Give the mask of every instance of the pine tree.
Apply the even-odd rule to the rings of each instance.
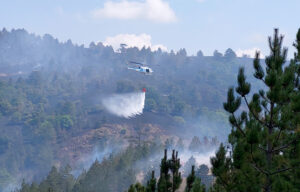
[[[30,187],[30,192],[39,192],[39,186],[35,183],[33,182]]]
[[[185,191],[188,192],[190,192],[192,188],[194,182],[196,178],[195,173],[195,167],[193,164],[191,172],[187,178],[186,181],[186,187]]]
[[[217,177],[216,183],[220,189],[227,191],[259,191],[262,189],[267,192],[274,191],[290,191],[297,190],[296,182],[297,178],[293,181],[294,173],[299,170],[300,162],[300,156],[295,157],[295,153],[299,148],[300,102],[299,79],[299,64],[297,64],[297,56],[288,65],[286,62],[287,49],[282,47],[283,36],[278,36],[278,31],[276,28],[273,38],[269,37],[269,45],[271,52],[265,60],[266,66],[264,70],[260,64],[259,53],[257,53],[253,63],[255,71],[253,76],[264,85],[264,88],[253,94],[249,103],[249,96],[251,85],[246,79],[243,68],[240,69],[237,80],[238,84],[235,90],[239,96],[237,98],[234,93],[234,88],[229,88],[227,101],[224,105],[224,109],[230,113],[229,120],[233,128],[229,137],[229,141],[231,145],[232,156],[226,156],[227,149],[221,145],[216,157],[211,159],[213,167],[213,174]],[[247,111],[239,112],[242,100],[247,108]],[[299,44],[299,33],[297,36],[296,48]]]
[[[146,191],[145,187],[140,184],[141,183],[136,183],[135,185],[131,185],[128,191],[129,192],[146,192]]]
[[[179,188],[182,181],[181,174],[181,172],[179,172],[180,167],[181,167],[180,163],[180,159],[178,157],[178,151],[173,150],[172,154],[172,158],[169,160],[169,164],[170,170],[172,174],[172,192],[174,192]]]
[[[131,184],[133,185],[130,185],[128,192],[136,192],[135,185]]]
[[[226,191],[230,191],[234,188],[232,178],[230,171],[231,165],[231,159],[228,157],[226,157],[226,150],[223,144],[221,142],[219,149],[216,154],[216,156],[211,158],[212,172],[215,177],[216,175],[216,179],[214,187],[215,189],[216,187],[216,191],[221,191],[225,190]]]
[[[71,170],[70,164],[69,166],[68,164],[60,173],[61,177],[60,181],[61,183],[61,188],[62,188],[64,192],[71,192],[73,187],[75,184],[75,179],[71,173],[72,168]]]
[[[164,156],[161,161],[160,170],[160,177],[158,183],[158,192],[168,192],[173,183],[170,182],[170,178],[169,169],[170,169],[169,164],[167,157],[167,149],[165,149],[164,154]]]
[[[229,60],[236,58],[236,53],[230,48],[229,48],[225,51],[224,56],[225,58]]]
[[[198,169],[195,172],[196,177],[201,179],[202,185],[203,183],[208,190],[212,185],[214,181],[214,177],[211,175],[209,175],[209,167],[207,165],[203,164],[201,165],[200,165]]]
[[[201,179],[200,178],[196,178],[192,187],[191,192],[205,192],[206,190],[205,186],[202,184],[201,183]]]
[[[21,186],[20,190],[18,191],[21,192],[30,192],[30,186],[24,181],[26,180],[23,180]]]
[[[201,179],[196,177],[195,170],[195,166],[192,166],[192,170],[189,176],[187,177],[186,186],[185,192],[205,192],[205,186],[201,183]]]
[[[173,150],[171,159],[167,159],[167,149],[165,149],[164,154],[164,156],[161,161],[160,168],[160,177],[156,185],[156,181],[154,171],[152,171],[151,179],[148,181],[146,187],[144,187],[140,184],[138,183],[135,185],[131,185],[129,189],[128,188],[128,192],[137,191],[139,191],[154,192],[157,190],[157,192],[175,192],[180,186],[182,182],[181,173],[179,170],[181,166],[180,164],[180,160],[178,157],[178,152],[174,150]],[[138,190],[136,186],[140,186]]]
[[[132,192],[146,192],[146,191],[145,187],[140,184],[141,183],[136,183],[133,188],[134,188],[134,191]]]
[[[39,189],[40,187],[40,191],[44,192],[48,192],[49,190],[53,190],[57,191],[59,190],[60,180],[60,176],[59,172],[56,167],[53,166],[46,179],[41,183]]]
[[[164,174],[161,174],[161,175],[158,182],[157,187],[158,192],[169,192],[169,189],[167,180]]]
[[[179,171],[181,165],[180,164],[180,160],[178,157],[178,152],[174,152],[176,151],[174,149],[172,153],[172,158],[168,160],[167,157],[167,149],[165,149],[164,156],[164,157],[161,161],[160,177],[158,182],[157,187],[158,192],[175,192],[179,187],[182,181],[181,174]]]
[[[296,86],[299,92],[300,88],[300,29],[299,29],[297,34],[295,43],[293,44],[297,51],[294,55],[294,59],[291,61],[293,65],[295,65],[296,70],[297,74],[296,81]],[[299,165],[300,149],[300,142],[295,142],[294,144],[294,148],[291,155],[291,158],[293,166],[297,166],[298,163]],[[293,176],[292,181],[294,188],[299,189],[300,189],[300,168],[293,170]],[[299,124],[296,130],[296,132],[299,136],[300,128],[300,127]],[[299,105],[299,98],[298,100],[298,107]]]
[[[156,172],[152,171],[151,178],[147,183],[146,192],[155,192],[156,190],[156,182],[155,173]]]

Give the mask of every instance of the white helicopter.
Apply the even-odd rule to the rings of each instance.
[[[152,75],[150,74],[154,72],[153,71],[150,67],[146,66],[146,64],[141,63],[133,61],[129,61],[128,64],[130,63],[131,64],[135,65],[135,67],[128,67],[129,70],[133,70],[138,72],[143,73],[146,75]]]

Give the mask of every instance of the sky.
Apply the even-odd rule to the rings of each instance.
[[[195,55],[199,49],[206,55],[212,55],[215,49],[222,53],[228,48],[232,48],[239,56],[243,54],[253,55],[256,50],[260,50],[263,56],[269,53],[267,38],[272,35],[274,28],[279,28],[279,32],[285,36],[283,45],[289,48],[289,57],[293,56],[294,49],[291,45],[295,39],[297,31],[300,26],[299,19],[300,0],[294,0],[84,0],[1,0],[0,13],[0,28],[12,29],[23,28],[29,32],[38,35],[50,34],[61,41],[71,39],[73,43],[82,44],[88,47],[91,42],[101,42],[107,45],[112,45],[114,49],[118,49],[120,43],[125,43],[129,46],[136,46],[140,48],[144,46],[149,47],[153,50],[160,48],[166,51],[172,50],[177,51],[181,48],[186,48],[188,55]]]

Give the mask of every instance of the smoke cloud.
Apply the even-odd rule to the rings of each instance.
[[[143,111],[145,103],[145,92],[134,92],[136,93],[116,94],[115,94],[109,97],[102,99],[102,103],[106,110],[112,114],[121,117],[127,118],[131,118],[137,115],[139,115],[143,113]]]
[[[82,156],[77,162],[75,168],[72,172],[73,176],[77,177],[81,174],[83,170],[88,170],[91,166],[96,160],[100,163],[101,163],[103,159],[109,157],[109,155],[116,153],[118,153],[121,149],[121,148],[114,146],[110,146],[108,147],[103,148],[105,149],[100,149],[97,147],[94,148],[92,153],[88,155]]]
[[[210,167],[211,166],[210,162],[210,158],[216,155],[215,154],[216,149],[214,149],[212,150],[200,153],[192,152],[188,150],[183,151],[179,153],[179,157],[181,161],[182,165],[183,165],[188,161],[190,157],[194,157],[196,161],[197,165],[205,164],[206,165]]]

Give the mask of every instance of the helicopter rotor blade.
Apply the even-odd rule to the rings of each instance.
[[[145,64],[133,61],[128,61],[131,63],[144,66]]]

